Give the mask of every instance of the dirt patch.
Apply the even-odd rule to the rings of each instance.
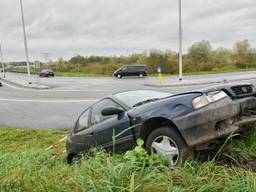
[[[203,163],[209,161],[214,160],[218,165],[227,166],[233,166],[240,167],[253,172],[256,172],[256,159],[247,161],[243,160],[238,160],[234,159],[223,153],[216,156],[217,153],[219,153],[215,150],[205,150],[197,152],[194,154],[194,158],[198,161]]]
[[[245,167],[249,170],[253,172],[256,172],[256,160],[252,160],[247,162]]]

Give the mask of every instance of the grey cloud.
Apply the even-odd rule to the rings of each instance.
[[[23,0],[28,38],[29,51],[31,60],[43,58],[41,52],[49,52],[52,60],[61,57],[68,58],[76,54],[88,55],[92,54],[103,55],[113,55],[124,54],[152,49],[158,49],[162,50],[169,49],[176,51],[178,46],[178,0],[72,0]],[[256,38],[254,34],[256,19],[256,2],[253,0],[226,0],[222,1],[210,0],[182,0],[183,7],[184,51],[193,43],[203,39],[208,40],[212,43],[213,47],[232,47],[235,41],[243,39],[249,39],[253,47],[255,47]],[[20,60],[24,59],[24,53],[21,24],[20,13],[19,0],[1,0],[0,5],[3,11],[0,12],[0,41],[2,44],[6,59],[11,60],[16,59]]]

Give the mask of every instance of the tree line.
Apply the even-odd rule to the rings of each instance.
[[[151,74],[156,73],[157,66],[161,66],[164,74],[178,74],[178,53],[170,50],[163,51],[157,50],[151,50],[143,53],[135,53],[128,56],[113,56],[109,57],[103,56],[90,56],[86,57],[79,55],[73,57],[69,60],[65,60],[61,58],[55,63],[44,67],[53,69],[54,71],[65,72],[81,72],[85,73],[109,75],[119,68],[123,65],[136,64],[143,64],[147,65],[148,71]],[[185,73],[193,72],[212,71],[223,71],[241,69],[256,68],[256,50],[252,48],[248,40],[239,41],[235,43],[232,49],[222,48],[213,49],[209,41],[202,40],[202,41],[194,43],[183,56],[183,69]]]

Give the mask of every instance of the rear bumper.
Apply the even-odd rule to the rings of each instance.
[[[223,137],[233,133],[240,132],[252,127],[252,126],[256,121],[256,97],[252,97],[254,96],[233,101],[228,97],[197,110],[184,116],[176,118],[173,120],[179,129],[181,134],[186,142],[188,146],[193,146],[210,142],[213,140]]]

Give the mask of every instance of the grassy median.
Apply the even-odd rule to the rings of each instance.
[[[65,143],[60,144],[58,147],[47,151],[45,149],[57,140],[62,138],[68,134],[68,132],[58,131],[37,131],[18,129],[12,129],[0,128],[0,191],[45,191],[49,192],[54,191],[158,191],[241,191],[256,191],[256,173],[247,166],[245,162],[253,162],[256,158],[256,131],[249,132],[237,138],[233,138],[228,141],[221,154],[233,159],[237,164],[233,165],[221,163],[217,160],[208,161],[203,163],[195,160],[190,159],[183,165],[171,170],[166,166],[166,162],[162,161],[159,157],[150,157],[139,147],[134,150],[124,154],[109,155],[102,150],[95,150],[87,157],[73,165],[66,164],[65,155],[61,156],[56,155],[65,148]]]

